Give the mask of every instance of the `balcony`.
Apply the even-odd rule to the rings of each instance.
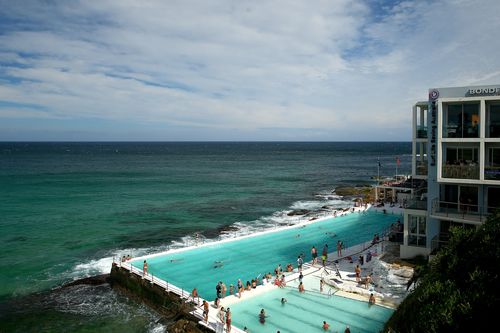
[[[442,178],[465,179],[479,179],[479,165],[475,164],[469,164],[467,165],[444,165],[442,168]]]
[[[500,182],[500,167],[496,166],[485,166],[484,175],[486,180],[499,180]]]
[[[426,139],[427,137],[427,126],[422,125],[418,125],[416,129],[416,137],[419,139]]]
[[[433,237],[431,241],[431,253],[435,254],[438,250],[444,247],[448,244],[449,240],[449,233],[440,233],[440,234]]]
[[[454,202],[439,201],[436,197],[432,202],[432,206],[431,215],[436,218],[446,218],[454,221],[467,223],[478,224],[484,222],[491,213],[491,212],[500,207],[491,207],[467,204],[465,204]]]
[[[427,161],[423,161],[425,162],[417,162],[416,167],[416,175],[422,175],[427,176],[428,172],[428,166]]]
[[[421,210],[427,210],[427,200],[425,200],[413,199],[408,202],[406,207],[405,207],[406,209]]]

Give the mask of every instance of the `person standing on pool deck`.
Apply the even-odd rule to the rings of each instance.
[[[299,255],[297,259],[297,263],[298,269],[299,272],[303,272],[302,271],[303,260],[301,256]]]
[[[227,308],[226,313],[226,329],[228,333],[231,332],[231,324],[232,318],[230,310],[230,308]]]
[[[221,284],[221,288],[222,298],[224,298],[225,297],[227,292],[227,288],[225,284],[224,283],[223,281]]]
[[[222,328],[222,332],[223,330],[224,325],[225,327],[225,311],[224,307],[221,307],[221,308],[218,314],[218,317],[221,322]]]
[[[203,302],[203,314],[205,322],[208,323],[208,319],[209,305],[207,301],[205,299]]]
[[[317,255],[318,255],[317,250],[314,245],[311,250],[312,261],[312,265],[315,265],[317,262]]]
[[[323,248],[322,255],[322,259],[323,267],[325,267],[326,262],[328,254],[328,246],[326,243]]]
[[[324,281],[322,277],[320,280],[320,292],[323,292]]]
[[[361,274],[361,269],[358,264],[357,266],[356,264],[356,266],[355,270],[356,282],[359,283]]]
[[[238,279],[237,287],[238,291],[238,297],[241,298],[241,294],[243,290],[243,285],[241,281],[241,279]]]
[[[148,272],[148,265],[146,260],[144,260],[143,267],[143,278],[145,277]]]
[[[221,289],[222,289],[221,285],[221,281],[219,281],[216,286],[216,297],[220,299],[221,297],[222,299],[222,294]]]

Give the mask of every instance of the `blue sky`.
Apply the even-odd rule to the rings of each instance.
[[[195,140],[376,141],[410,141],[411,105],[418,100],[425,100],[429,87],[500,84],[500,45],[497,34],[500,24],[494,13],[500,12],[500,0],[391,1],[387,0],[273,1],[189,1],[105,1],[21,1],[0,0],[0,140],[42,140],[46,141],[85,140]]]

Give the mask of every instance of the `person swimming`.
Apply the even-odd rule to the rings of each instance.
[[[265,323],[266,314],[265,313],[264,309],[261,309],[260,313],[259,314],[259,322],[263,324]]]
[[[172,263],[174,263],[182,261],[184,259],[170,259],[169,261]]]
[[[218,268],[223,267],[224,264],[223,261],[214,261],[214,268]]]

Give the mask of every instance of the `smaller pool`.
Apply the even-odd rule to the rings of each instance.
[[[330,332],[343,332],[348,324],[352,332],[361,333],[379,332],[394,311],[377,305],[369,306],[367,302],[358,301],[334,295],[329,295],[329,289],[325,287],[324,293],[319,293],[319,280],[311,277],[303,280],[307,292],[300,294],[295,286],[282,289],[277,289],[269,292],[230,306],[234,325],[242,329],[246,326],[250,332],[269,333],[275,333],[279,330],[283,333],[323,332],[322,325],[324,320],[330,325]],[[264,308],[267,316],[264,325],[259,322],[259,311]],[[281,304],[281,298],[288,299],[285,304]]]

